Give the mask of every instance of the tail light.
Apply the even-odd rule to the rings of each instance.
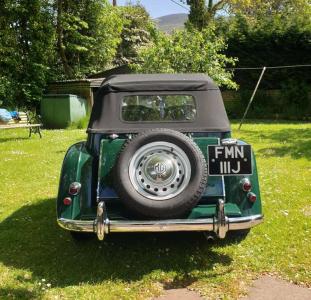
[[[255,194],[251,192],[250,191],[247,195],[249,201],[253,203],[257,200],[257,198],[256,194]]]
[[[78,182],[74,182],[70,184],[69,189],[69,194],[74,196],[78,194],[79,193],[81,188],[81,184]]]
[[[72,201],[73,200],[69,197],[67,197],[63,199],[63,201],[64,205],[68,206],[71,205]]]
[[[243,191],[248,192],[251,190],[252,186],[250,180],[246,178],[243,178],[240,182],[241,187]]]

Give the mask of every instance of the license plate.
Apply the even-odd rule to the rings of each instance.
[[[208,174],[212,176],[227,175],[248,175],[252,174],[252,153],[250,145],[208,145]]]

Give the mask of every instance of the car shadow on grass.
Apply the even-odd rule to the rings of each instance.
[[[243,140],[244,134],[251,138],[252,140],[247,139],[247,142],[252,143],[258,143],[258,141],[263,140],[265,143],[268,142],[272,144],[277,142],[280,146],[273,146],[260,149],[255,153],[259,156],[270,157],[282,157],[288,155],[294,159],[305,158],[311,160],[311,129],[297,129],[289,128],[271,132],[263,131],[265,132],[242,130],[240,134]]]
[[[47,199],[32,205],[25,205],[0,223],[0,262],[7,266],[31,271],[33,275],[32,280],[40,280],[44,278],[54,286],[61,287],[83,283],[99,283],[106,280],[120,280],[128,282],[138,280],[154,272],[158,274],[162,272],[174,272],[176,279],[172,284],[179,287],[185,286],[198,279],[200,275],[192,275],[210,271],[210,275],[204,275],[205,277],[218,275],[212,270],[215,264],[227,266],[229,269],[232,260],[230,256],[216,252],[214,245],[208,242],[202,233],[124,234],[110,234],[104,242],[99,242],[96,238],[82,242],[74,242],[69,233],[59,228],[55,219],[55,203],[53,199]]]

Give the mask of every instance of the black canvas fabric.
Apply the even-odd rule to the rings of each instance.
[[[230,124],[224,106],[220,90],[208,76],[200,74],[132,74],[130,75],[118,75],[111,77],[104,81],[95,98],[94,104],[87,132],[90,133],[138,133],[151,128],[168,128],[183,132],[219,132],[230,131]],[[164,122],[126,122],[121,119],[121,105],[123,96],[138,95],[151,95],[155,93],[159,95],[180,94],[185,94],[193,96],[196,101],[197,116],[195,120],[191,122],[186,121]]]
[[[213,89],[217,89],[217,87],[211,79],[207,76],[203,74],[128,74],[126,75],[116,75],[109,78],[102,83],[101,89],[108,92],[112,92],[149,91],[199,91]]]

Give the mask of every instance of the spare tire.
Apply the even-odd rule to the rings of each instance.
[[[197,204],[205,189],[207,180],[207,168],[205,159],[199,147],[187,136],[179,132],[168,129],[152,129],[139,134],[132,139],[127,141],[121,151],[115,167],[115,186],[120,199],[128,209],[142,217],[155,218],[175,218],[183,216],[187,213]]]

